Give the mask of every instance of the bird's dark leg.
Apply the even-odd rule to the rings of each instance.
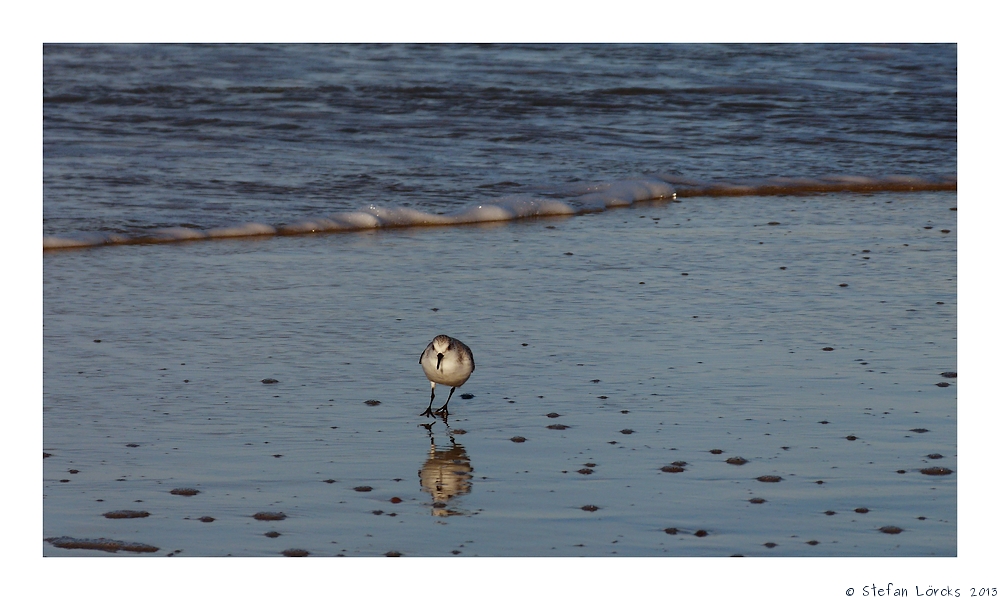
[[[432,381],[431,386],[431,393],[430,402],[426,410],[422,414],[421,412],[421,416],[428,416],[428,417],[432,416],[432,412],[431,408],[435,397],[435,385]]]
[[[434,413],[441,415],[447,415],[448,413],[447,407],[454,392],[457,387],[452,387],[447,400],[445,404]]]

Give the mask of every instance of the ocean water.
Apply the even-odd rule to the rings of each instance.
[[[44,49],[44,230],[43,555],[274,556],[307,552],[310,556],[665,557],[953,557],[957,555],[957,220],[956,47],[952,45],[843,45],[374,45],[46,45]],[[457,337],[473,348],[477,370],[451,401],[448,420],[420,417],[430,391],[416,358],[439,332]]]

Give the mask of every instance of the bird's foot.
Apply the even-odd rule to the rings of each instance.
[[[433,413],[441,417],[446,419],[449,413],[446,407],[441,407]]]
[[[433,414],[432,410],[429,406],[428,409],[421,413],[420,416],[429,417],[433,418]]]

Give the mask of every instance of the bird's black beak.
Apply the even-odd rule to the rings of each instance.
[[[441,360],[442,362],[444,356],[443,353],[438,353],[437,356],[437,369],[440,370],[441,366]]]

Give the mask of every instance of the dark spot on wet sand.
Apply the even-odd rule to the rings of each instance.
[[[193,496],[201,492],[199,490],[191,488],[177,488],[170,491],[170,494],[174,495],[187,496]]]
[[[726,464],[736,465],[741,465],[745,464],[749,462],[748,460],[744,458],[739,456],[731,457],[725,460]]]
[[[920,469],[920,473],[927,475],[936,476],[942,476],[952,474],[953,472],[952,470],[947,468],[941,467],[929,467],[929,468]]]
[[[552,412],[553,413],[548,413],[546,416],[549,418],[556,418],[560,416],[558,413]]]
[[[254,514],[253,517],[255,520],[262,521],[277,521],[284,520],[287,516],[282,512],[277,512],[263,511]]]
[[[463,435],[467,433],[467,431],[463,429],[457,428],[459,429],[453,429],[449,432],[453,435]]]
[[[263,534],[263,535],[270,538],[276,538],[280,536],[281,535],[279,532],[275,531],[270,531]]]
[[[578,473],[586,475],[592,474],[594,472],[593,469],[587,468],[582,468],[577,471]]]
[[[159,551],[159,548],[147,544],[106,539],[107,538],[87,539],[78,539],[66,536],[50,538],[45,540],[54,546],[65,549],[84,549],[97,550],[114,553],[122,551],[141,553],[151,553]]]
[[[807,542],[805,542],[809,545],[810,545],[814,546],[819,544],[820,542],[816,540],[811,540]]]
[[[903,530],[902,528],[895,526],[884,526],[878,529],[885,534],[897,534],[902,532]]]
[[[957,378],[957,372],[942,372],[939,376],[946,378]]]
[[[515,436],[509,439],[515,443],[522,443],[528,440],[521,436]]]
[[[570,427],[562,424],[554,424],[546,427],[546,428],[554,430],[564,430],[569,428]]]
[[[140,445],[136,443],[129,443],[125,445],[126,447],[133,448],[139,447]]]
[[[475,395],[471,393],[462,393],[460,396],[461,398],[466,400],[471,399],[475,397]]]
[[[929,432],[929,430],[924,428],[915,428],[910,430],[911,432],[920,433],[924,433]]]
[[[713,449],[709,451],[710,453],[715,455],[722,454],[724,451],[720,449]]]
[[[401,552],[395,551],[390,551],[385,553],[386,558],[387,557],[399,557],[403,556]]]
[[[214,522],[216,519],[210,516],[203,516],[198,519],[200,522],[209,523]]]
[[[671,527],[672,528],[668,528],[664,529],[664,532],[669,535],[677,535],[679,529],[675,528]]]
[[[370,486],[359,486],[352,488],[357,492],[369,492],[373,490],[374,489]]]
[[[708,535],[708,532],[704,530],[698,530],[693,534],[697,537],[704,537]]]
[[[305,557],[309,555],[309,552],[303,549],[297,549],[296,548],[283,550],[281,554],[287,557]]]
[[[773,542],[767,542],[762,545],[768,548],[773,548],[779,545]]]
[[[854,441],[858,439],[857,436],[851,435],[849,435],[844,438],[850,441]]]
[[[832,347],[825,347],[821,349],[824,351],[832,351],[835,349]]]
[[[121,519],[142,518],[149,517],[150,513],[146,511],[120,510],[115,511],[110,511],[103,514],[104,517],[110,519]]]
[[[938,387],[942,387],[942,388],[951,386],[950,385],[950,383],[946,382],[940,382],[936,384],[934,384]]]
[[[869,513],[869,509],[864,507],[860,507],[855,509],[854,508],[854,512],[861,514]]]
[[[402,499],[398,497],[392,497],[390,500],[391,503],[396,504],[401,503],[402,501]]]
[[[280,382],[276,379],[272,378],[266,378],[260,381],[264,384],[272,384]]]
[[[927,458],[932,459],[940,459],[944,456],[938,453],[927,454]]]
[[[749,502],[753,504],[762,504],[766,502],[765,498],[756,497],[754,498],[749,499]]]
[[[336,480],[332,479],[328,479],[323,481],[325,482],[323,483],[331,484],[336,482]]]
[[[766,475],[755,478],[761,482],[779,482],[783,480],[783,478],[779,476],[773,475]]]
[[[681,466],[673,465],[668,465],[659,469],[663,472],[670,473],[677,473],[684,472],[685,469]]]
[[[381,404],[381,402],[377,400],[368,400],[364,402],[364,403],[369,406],[377,406]]]
[[[581,509],[585,511],[592,512],[596,511],[600,508],[594,505],[586,505],[581,507]]]
[[[835,515],[836,513],[836,512],[832,510],[828,510],[824,512],[825,515],[830,516]]]
[[[630,429],[624,429],[619,432],[626,435],[628,435],[634,433],[634,430]]]

